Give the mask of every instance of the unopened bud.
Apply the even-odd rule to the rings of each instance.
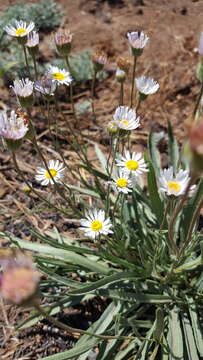
[[[97,51],[91,56],[92,60],[95,70],[95,72],[98,72],[102,70],[104,66],[107,62],[107,57],[105,53],[101,51]]]
[[[69,30],[67,31],[63,30],[59,30],[54,36],[55,42],[56,47],[59,54],[59,55],[64,56],[68,56],[71,50],[73,34],[71,34]]]

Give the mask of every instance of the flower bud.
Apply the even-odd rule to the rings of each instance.
[[[55,38],[55,43],[57,50],[59,54],[59,55],[64,56],[68,56],[71,50],[73,34],[71,34],[69,30],[67,31],[63,30],[59,30],[55,35],[54,40]]]
[[[116,76],[116,80],[120,83],[123,83],[125,81],[126,77],[126,73],[122,70],[119,68],[117,68],[115,76]]]
[[[108,124],[107,126],[107,130],[109,134],[113,136],[114,135],[116,135],[119,131],[118,125],[115,121],[111,120]]]
[[[105,53],[101,51],[97,51],[91,56],[94,67],[96,73],[102,70],[104,66],[107,62],[107,57]]]
[[[17,96],[21,106],[24,108],[28,108],[32,106],[33,102],[33,89],[34,83],[27,78],[25,79],[19,80],[15,80],[13,86],[11,86],[13,89],[16,95]]]
[[[27,47],[29,52],[31,56],[34,56],[38,54],[39,48],[39,34],[35,31],[34,31],[30,33],[29,32],[26,44],[26,48]]]

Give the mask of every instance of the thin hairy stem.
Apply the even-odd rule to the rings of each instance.
[[[203,95],[203,83],[202,81],[200,92],[199,92],[197,100],[193,111],[193,115],[195,118],[196,115],[196,111],[197,113],[198,109],[202,95]]]
[[[112,339],[129,340],[133,340],[137,339],[137,337],[129,336],[116,336],[100,335],[93,333],[84,330],[71,327],[59,321],[47,313],[39,304],[35,304],[34,306],[38,313],[44,317],[59,328],[60,328],[69,332],[70,333],[78,333],[82,335],[87,335],[98,338],[98,339],[102,339],[107,341]]]
[[[22,48],[23,46],[23,51],[26,65],[27,71],[30,78],[31,78],[30,70],[28,60],[26,49],[26,47],[23,43]]]
[[[133,107],[134,97],[133,99],[134,94],[134,90],[135,74],[136,68],[137,58],[135,55],[134,57],[133,71],[132,80],[131,95],[131,100],[130,105],[131,109]]]

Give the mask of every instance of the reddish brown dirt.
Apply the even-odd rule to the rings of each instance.
[[[186,135],[185,121],[192,119],[191,115],[199,89],[199,84],[195,74],[198,58],[197,47],[199,34],[202,29],[203,0],[125,0],[121,1],[71,0],[59,0],[64,10],[63,27],[70,28],[74,35],[74,42],[73,53],[80,53],[83,49],[100,47],[107,52],[109,59],[108,69],[110,74],[108,79],[97,86],[97,98],[95,102],[95,107],[99,122],[102,127],[107,123],[118,103],[119,88],[114,79],[113,71],[116,67],[115,61],[118,56],[129,56],[129,51],[125,35],[128,30],[142,29],[150,36],[150,42],[138,62],[137,75],[146,74],[155,78],[160,84],[160,90],[156,95],[149,97],[140,109],[140,115],[142,119],[142,128],[134,137],[139,146],[145,146],[150,127],[158,131],[166,129],[167,119],[171,120],[179,140],[182,141]],[[71,231],[69,224],[64,219],[52,215],[46,208],[39,213],[29,213],[35,202],[29,200],[24,193],[19,192],[21,181],[15,174],[8,150],[1,150],[0,155],[0,199],[0,231],[7,231],[24,238],[30,239],[29,227],[30,223],[44,231],[56,224],[60,231],[69,236]],[[5,333],[2,337],[7,342],[0,357],[5,360],[27,359],[36,359],[45,356],[46,339],[42,331],[37,328],[23,338],[18,337],[14,338],[13,331],[6,325],[1,324]],[[33,155],[31,146],[26,144],[18,154],[21,166],[31,178],[38,161]],[[46,35],[40,49],[46,59],[51,59],[56,56],[50,48],[50,35]],[[8,106],[15,103],[14,97],[10,100],[11,91],[0,87],[1,101]],[[28,357],[23,357],[23,351],[19,352],[24,344],[31,349],[34,343],[36,348]],[[100,131],[88,133],[89,138],[100,143],[103,136]],[[14,5],[16,1],[0,0],[0,11],[4,11],[9,6]],[[15,310],[8,308],[9,325],[13,325],[17,316]],[[80,129],[91,128],[90,118],[83,118],[80,123]],[[56,348],[53,341],[53,348],[50,352],[62,351],[67,344],[62,341]],[[47,129],[38,117],[36,121],[40,133]],[[125,102],[129,97],[130,81],[128,81],[125,94]],[[67,146],[65,153],[71,160],[75,158]],[[49,144],[49,140],[42,137],[43,151]],[[89,93],[83,90],[85,100]],[[62,104],[70,110],[70,104]],[[38,113],[35,108],[33,114]],[[52,155],[48,152],[48,156]]]

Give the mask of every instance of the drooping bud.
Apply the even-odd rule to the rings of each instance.
[[[33,263],[31,256],[18,250],[8,249],[2,249],[0,253],[0,262],[2,269],[0,284],[0,294],[3,299],[14,304],[19,305],[23,304],[28,303],[34,298],[37,293],[40,276]]]
[[[189,160],[191,169],[191,171],[197,174],[199,174],[203,173],[203,122],[199,122],[192,126],[189,131],[189,139],[184,148],[184,153],[185,157]]]

